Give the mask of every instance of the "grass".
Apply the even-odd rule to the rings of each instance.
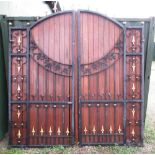
[[[7,149],[3,152],[1,153],[6,154],[23,154],[23,150],[18,148],[10,148],[12,149]]]
[[[108,153],[115,154],[125,154],[144,153],[155,153],[155,129],[152,124],[147,121],[146,121],[144,137],[144,147],[137,147],[119,146],[108,146],[104,147],[100,146],[89,146],[81,147],[77,146],[69,147],[58,146],[46,148],[32,148],[26,149],[16,148],[12,148],[8,149],[7,146],[7,139],[0,143],[0,154],[26,154],[24,153],[31,154],[54,154],[52,153],[57,154],[81,153],[103,153],[103,154],[105,153],[110,154]]]
[[[140,148],[136,147],[132,147],[122,146],[111,146],[113,147],[109,147],[109,151],[113,154],[133,154],[139,151]]]

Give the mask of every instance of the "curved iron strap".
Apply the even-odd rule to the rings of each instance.
[[[110,67],[118,60],[119,60],[122,55],[123,55],[124,49],[123,41],[120,39],[123,34],[124,33],[122,33],[112,49],[105,55],[96,61],[95,61],[91,63],[86,64],[82,64],[80,65],[81,69],[81,76],[83,76],[95,74],[100,72]],[[116,52],[117,51],[119,52]]]
[[[31,40],[30,45],[30,52],[31,50],[30,54],[33,59],[44,68],[47,70],[48,70],[56,74],[62,75],[65,76],[72,76],[72,65],[69,65],[65,64],[55,61],[47,56],[37,45],[34,40]],[[34,51],[37,50],[37,52]]]
[[[116,61],[120,59],[120,58],[123,54],[123,52],[119,52],[111,51],[110,52],[99,60],[94,63],[88,64],[89,65],[81,64],[81,76],[92,75],[100,72],[112,66]]]
[[[30,54],[33,59],[36,63],[40,64],[43,68],[48,70],[52,72],[53,73],[64,76],[72,76],[72,65],[62,64],[64,63],[57,62],[47,56],[37,45],[34,40],[31,40],[30,45],[30,50],[31,50]],[[121,49],[123,48],[119,42],[119,46],[117,43],[115,46],[112,50],[100,59],[94,62],[87,64],[81,64],[81,76],[91,75],[97,73],[98,73],[108,68],[112,65],[123,55],[123,51]],[[115,49],[119,49],[120,52],[115,52]],[[37,50],[37,52],[34,51]]]

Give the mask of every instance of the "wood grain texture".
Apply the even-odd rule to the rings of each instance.
[[[11,73],[10,79],[11,81],[11,126],[10,139],[11,145],[38,146],[61,145],[69,145],[80,142],[83,145],[90,145],[127,144],[134,144],[138,145],[142,144],[143,139],[142,130],[143,95],[142,91],[143,77],[142,78],[143,68],[142,28],[129,28],[125,31],[119,24],[111,19],[89,11],[82,11],[74,14],[73,12],[63,13],[45,18],[34,26],[30,28],[30,38],[27,38],[26,29],[16,29],[11,31],[11,63],[10,69]],[[29,51],[26,48],[29,39]]]
[[[123,59],[121,56],[114,64],[110,65],[110,62],[106,62],[110,67],[94,74],[90,72],[88,76],[85,75],[80,77],[81,83],[81,99],[86,103],[82,103],[81,114],[81,125],[82,125],[81,129],[82,143],[86,144],[93,143],[116,143],[114,142],[121,143],[122,141],[122,136],[114,136],[114,133],[118,133],[118,129],[120,125],[120,127],[123,132],[123,116],[122,118],[123,112],[123,105],[119,103],[116,103],[116,108],[113,103],[107,103],[103,104],[99,103],[87,103],[87,101],[94,100],[99,100],[103,101],[110,100],[114,101],[115,100],[121,100],[123,96],[123,86],[122,82],[123,76],[123,65],[118,65],[123,63]],[[80,15],[80,42],[81,47],[80,51],[81,59],[81,64],[86,65],[98,61],[112,51],[115,52],[120,52],[118,48],[115,47],[121,40],[122,29],[118,26],[112,22],[105,18],[94,14],[82,12]],[[119,116],[118,114],[117,110],[119,112]]]

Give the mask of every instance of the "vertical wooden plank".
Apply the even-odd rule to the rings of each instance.
[[[87,34],[88,36],[88,31],[87,26],[88,18],[87,14],[85,14],[81,13],[81,41],[82,45],[81,46],[81,53],[80,51],[81,59],[81,64],[87,64],[88,62],[88,42],[87,38],[88,40]],[[85,135],[84,131],[85,129],[89,131],[86,132],[86,135],[90,132],[89,125],[90,125],[89,123],[89,119],[91,118],[88,118],[89,112],[88,113],[88,108],[87,106],[83,106],[82,117],[83,118],[82,123],[82,131]],[[83,85],[81,87],[83,90],[83,95],[81,92],[81,96],[84,96],[84,100],[88,100],[88,94],[89,96],[88,87],[89,89],[88,82],[88,76],[83,76]],[[87,135],[85,141],[86,142],[88,142],[88,137]]]

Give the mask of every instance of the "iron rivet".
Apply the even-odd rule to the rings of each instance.
[[[36,105],[37,109],[39,106],[40,105]]]
[[[89,108],[91,105],[92,104],[88,104]]]
[[[27,21],[27,25],[30,25],[29,21],[28,23]]]
[[[105,106],[108,106],[108,104],[105,104]]]
[[[63,108],[66,106],[62,105]]]
[[[46,108],[49,106],[47,105],[43,106]]]
[[[99,104],[97,104],[97,107],[99,107]]]
[[[113,105],[116,106],[116,104]]]
[[[9,25],[12,25],[12,22],[9,22]]]
[[[21,141],[18,141],[18,143],[21,143]]]
[[[56,108],[56,105],[52,106],[55,108]]]
[[[16,107],[20,108],[22,106],[19,105]]]

